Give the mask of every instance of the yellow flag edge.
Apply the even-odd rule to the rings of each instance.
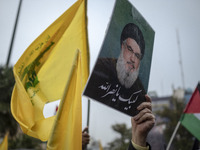
[[[63,96],[61,100],[60,105],[59,107],[63,107],[64,101],[67,93],[70,86],[70,80],[72,79],[73,75],[74,72],[77,66],[76,63],[80,56],[81,56],[80,53],[81,53],[80,50],[76,50],[76,55],[74,56],[73,65],[70,72],[68,80],[66,84]],[[52,146],[48,143],[52,143],[53,139],[54,141],[53,134],[57,126],[57,124],[56,120],[59,120],[59,118],[61,115],[62,109],[58,109],[58,113],[57,111],[56,117],[54,121],[52,129],[50,135],[50,137],[47,144],[47,150],[52,150],[56,148],[54,147],[50,147]]]

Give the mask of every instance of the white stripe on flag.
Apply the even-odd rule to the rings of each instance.
[[[200,113],[194,113],[195,117],[197,117],[200,121]]]

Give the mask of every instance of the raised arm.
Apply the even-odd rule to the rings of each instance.
[[[137,109],[140,111],[137,115],[132,118],[131,117],[132,129],[132,142],[129,147],[129,150],[134,150],[134,147],[138,149],[147,147],[145,148],[149,149],[146,140],[149,132],[153,127],[155,123],[155,117],[152,112],[152,108],[151,101],[150,96],[149,98],[146,94],[145,96],[146,98],[146,102],[141,103],[138,107]]]

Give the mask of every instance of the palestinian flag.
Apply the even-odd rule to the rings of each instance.
[[[181,124],[199,140],[200,140],[200,82],[197,86],[197,87],[191,97],[189,102],[188,103],[184,111],[184,113],[181,118]]]

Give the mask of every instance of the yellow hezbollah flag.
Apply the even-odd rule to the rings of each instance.
[[[7,150],[8,148],[8,134],[7,132],[1,144],[0,145],[0,150]]]
[[[103,150],[103,148],[100,140],[99,142],[99,150]]]
[[[71,74],[65,89],[65,93],[61,101],[55,121],[54,127],[50,138],[48,141],[47,146],[47,150],[81,150],[82,148],[82,130],[81,132],[82,124],[82,110],[81,97],[82,91],[81,86],[80,86],[82,82],[81,75],[82,73],[81,68],[81,64],[82,60],[80,58],[80,54],[77,53],[77,57],[75,58],[75,62],[72,68]]]
[[[83,85],[82,84],[82,89],[83,89],[88,77],[89,71],[89,55],[88,48],[87,33],[85,1],[83,0],[79,0],[73,5],[65,12],[40,35],[27,49],[15,65],[13,69],[14,74],[16,83],[12,93],[11,106],[11,110],[14,117],[18,122],[23,132],[33,137],[38,138],[44,141],[48,140],[49,136],[55,117],[44,118],[43,113],[43,109],[45,104],[56,100],[61,99],[64,91],[65,85],[69,79],[70,71],[73,65],[73,59],[76,54],[76,50],[79,49],[81,57],[81,68],[82,72],[81,76]]]

